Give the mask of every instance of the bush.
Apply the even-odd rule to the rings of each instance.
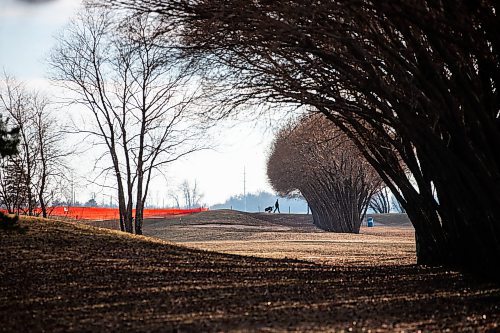
[[[19,222],[19,217],[18,215],[10,216],[2,212],[0,212],[0,230],[11,230],[24,231],[24,228],[21,227],[18,222]]]

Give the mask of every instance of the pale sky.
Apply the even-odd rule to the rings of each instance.
[[[251,193],[263,190],[273,192],[267,181],[265,167],[266,155],[273,135],[263,126],[255,128],[253,124],[242,123],[230,128],[223,126],[216,128],[213,134],[219,143],[215,151],[205,151],[196,153],[173,165],[167,170],[168,184],[164,179],[156,178],[151,193],[152,203],[168,202],[167,194],[185,179],[192,182],[196,180],[204,195],[203,203],[210,205],[221,203],[231,196],[243,193],[243,170],[246,169],[246,192]],[[12,0],[0,0],[0,69],[33,87],[57,95],[47,79],[47,65],[43,62],[55,43],[54,35],[63,28],[79,6],[79,0],[33,1],[32,5],[28,1]],[[89,199],[92,192],[97,192],[97,202],[105,201],[109,203],[109,196],[115,194],[108,190],[88,185],[81,180],[76,195],[77,200],[85,202]],[[89,157],[78,156],[72,160],[72,165],[80,177],[88,177],[89,164],[81,162]]]

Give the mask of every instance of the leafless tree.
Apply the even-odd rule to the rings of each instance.
[[[33,215],[36,207],[36,195],[34,187],[34,181],[37,168],[37,155],[38,148],[36,134],[34,130],[31,104],[31,97],[22,84],[17,82],[11,77],[4,74],[0,96],[1,107],[15,125],[19,127],[19,135],[20,139],[19,150],[19,154],[15,157],[11,158],[8,169],[4,169],[3,181],[9,188],[2,191],[12,197],[18,198],[17,203],[23,205],[16,208],[29,215]],[[23,182],[16,187],[12,187],[12,181]],[[19,194],[13,196],[12,189],[20,190]],[[12,175],[8,176],[4,172],[12,172]],[[4,202],[8,201],[7,197],[4,197]]]
[[[311,209],[315,225],[324,230],[338,232],[358,233],[372,195],[381,188],[382,181],[375,171],[366,161],[350,139],[321,115],[312,115],[291,123],[278,133],[272,147],[267,166],[267,171],[270,182],[276,191],[281,195],[296,194],[297,189],[307,201]]]
[[[383,187],[373,195],[369,204],[369,208],[373,210],[376,213],[385,214],[390,213],[391,209],[391,199],[392,195],[390,191],[387,187]]]
[[[36,92],[31,92],[20,83],[11,77],[4,75],[0,98],[0,107],[9,115],[13,122],[19,129],[20,142],[18,155],[7,158],[0,173],[0,183],[3,200],[9,209],[18,213],[22,212],[29,215],[34,215],[39,207],[43,217],[48,217],[48,207],[56,193],[57,184],[64,178],[68,170],[65,159],[72,154],[72,149],[62,148],[65,138],[60,126],[53,116],[47,98]]]
[[[276,102],[292,102],[314,106],[346,132],[381,176],[396,198],[405,208],[416,230],[418,263],[459,267],[498,275],[500,258],[500,212],[497,208],[500,204],[500,155],[496,152],[500,136],[499,124],[500,44],[497,36],[500,7],[497,1],[392,1],[257,1],[115,0],[113,4],[159,14],[167,31],[178,31],[180,44],[191,57],[199,60],[203,67],[225,75],[225,81],[240,92],[240,97],[265,99]],[[497,267],[494,274],[491,267]]]
[[[62,129],[61,125],[53,115],[49,107],[49,101],[45,98],[34,94],[32,102],[33,129],[36,133],[37,155],[37,160],[36,181],[34,185],[38,203],[43,217],[47,217],[50,212],[49,205],[60,193],[60,188],[59,186],[62,181],[67,180],[70,169],[67,163],[67,159],[75,153],[75,149],[69,147],[66,143],[66,136]]]
[[[89,7],[79,15],[60,37],[51,60],[55,79],[72,94],[70,101],[85,106],[93,117],[93,122],[76,130],[99,139],[99,144],[105,147],[105,154],[98,158],[99,162],[109,158],[110,162],[102,169],[102,175],[110,170],[114,173],[118,195],[121,230],[142,234],[143,209],[154,171],[204,146],[198,140],[202,131],[200,124],[194,121],[192,103],[196,93],[196,87],[190,84],[191,73],[175,59],[175,52],[164,46],[168,43],[167,37],[158,33],[158,27],[150,15],[120,15],[104,10]],[[135,220],[132,209],[135,203]]]
[[[168,196],[172,199],[175,208],[180,208],[180,203],[179,194],[175,191],[171,190],[170,192],[169,190]]]
[[[190,184],[188,180],[184,180],[180,186],[180,189],[183,195],[184,201],[184,207],[189,209],[195,207],[200,206],[200,202],[203,197],[203,195],[199,190],[198,185],[196,180],[195,180],[193,185]]]

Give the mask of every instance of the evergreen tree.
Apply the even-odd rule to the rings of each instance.
[[[26,179],[26,173],[22,159],[17,154],[16,156],[12,156],[5,159],[2,164],[1,181],[1,186],[0,193],[3,204],[9,213],[18,213],[24,208],[28,206],[28,195],[27,197],[28,189]]]
[[[20,129],[16,128],[8,129],[6,122],[3,121],[2,115],[0,115],[0,154],[2,159],[7,156],[11,156],[17,154],[17,148],[19,141],[18,134]],[[17,223],[18,217],[16,216],[13,218],[9,217],[2,212],[0,212],[0,227],[4,228],[13,226]]]
[[[4,122],[1,113],[0,116],[0,154],[2,158],[4,157],[13,155],[17,153],[17,148],[19,141],[18,135],[19,131],[19,128],[8,129],[6,122]]]

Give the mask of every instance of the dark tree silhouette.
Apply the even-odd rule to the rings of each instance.
[[[312,212],[314,224],[321,229],[335,232],[358,233],[372,195],[380,189],[382,181],[373,168],[368,164],[354,144],[340,130],[335,127],[320,114],[301,118],[298,122],[292,122],[278,132],[272,146],[267,165],[267,172],[269,180],[274,189],[282,196],[286,196],[300,192],[308,202]]]
[[[416,230],[418,263],[448,265],[496,275],[500,272],[500,190],[500,155],[497,151],[500,140],[500,102],[498,88],[500,81],[500,42],[498,38],[500,3],[492,0],[478,1],[387,0],[375,1],[255,1],[115,0],[116,5],[157,13],[164,23],[163,32],[176,35],[187,54],[200,62],[204,69],[225,68],[214,72],[224,76],[224,82],[241,92],[242,99],[256,98],[273,102],[293,102],[314,106],[345,132],[356,144],[406,210]]]
[[[373,210],[376,214],[377,213],[383,214],[390,213],[391,207],[391,192],[385,187],[379,189],[372,197],[369,204],[369,208]]]
[[[7,123],[3,119],[2,114],[0,114],[0,155],[3,160],[4,157],[11,156],[17,154],[18,150],[19,138],[18,136],[19,132],[19,128],[8,128]],[[0,226],[9,225],[14,225],[17,221],[17,217],[13,218],[8,217],[2,212],[0,212]]]
[[[6,122],[5,123],[1,114],[0,115],[0,154],[2,158],[7,156],[11,156],[17,153],[17,146],[19,142],[18,134],[19,132],[19,128],[8,128]]]

